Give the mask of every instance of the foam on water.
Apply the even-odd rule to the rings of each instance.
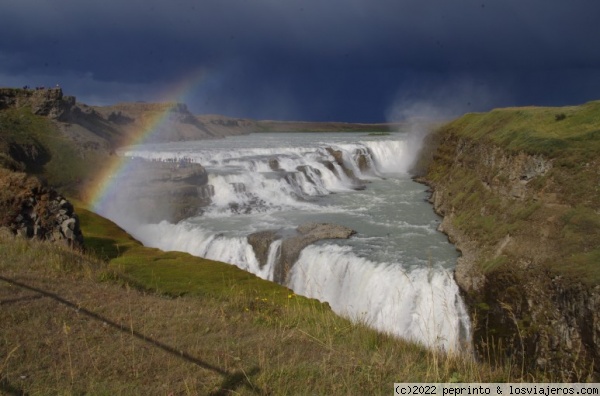
[[[365,323],[380,330],[450,351],[456,351],[462,348],[468,336],[468,317],[452,275],[448,270],[439,267],[425,268],[407,268],[399,263],[375,263],[357,256],[347,247],[325,244],[305,247],[292,270],[289,285],[296,293],[315,298],[329,303],[334,311]]]
[[[407,174],[411,150],[402,134],[381,139],[342,134],[296,135],[261,134],[219,141],[133,147],[123,151],[122,155],[172,162],[181,160],[198,162],[206,168],[214,191],[211,204],[200,217],[174,224],[166,223],[130,226],[129,231],[144,244],[166,250],[185,251],[195,255],[233,264],[265,279],[272,280],[281,247],[281,239],[271,244],[266,265],[261,266],[245,236],[256,231],[270,229],[292,232],[295,227],[307,221],[328,222],[350,226],[358,232],[357,238],[311,245],[303,250],[288,277],[288,286],[297,293],[327,301],[335,312],[364,322],[380,330],[447,350],[458,350],[469,338],[469,320],[451,273],[457,253],[435,229],[438,221],[423,197],[424,188],[412,182]],[[369,182],[364,191],[354,191],[356,181],[350,174]],[[345,170],[335,160],[328,149],[341,151]]]

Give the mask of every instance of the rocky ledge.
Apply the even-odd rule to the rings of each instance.
[[[165,220],[175,223],[183,219],[198,215],[206,205],[211,204],[212,188],[208,183],[208,176],[204,167],[199,164],[190,162],[170,162],[152,161],[133,157],[127,164],[127,170],[120,175],[113,183],[120,188],[111,191],[106,199],[116,207],[124,208],[128,216],[150,222],[158,222]]]
[[[267,263],[269,249],[271,244],[276,240],[282,239],[280,254],[275,266],[274,277],[274,281],[281,284],[285,284],[293,265],[297,260],[303,248],[320,240],[333,239],[348,239],[357,232],[350,228],[340,225],[325,223],[306,223],[301,225],[291,234],[284,234],[278,230],[270,230],[253,233],[248,236],[248,242],[252,246],[261,267]]]
[[[13,107],[13,108],[30,107],[33,114],[47,117],[58,120],[65,120],[68,116],[71,109],[75,104],[76,100],[74,96],[64,96],[62,91],[59,87],[47,89],[39,87],[35,89],[23,88],[25,89],[5,88],[0,88],[0,110]]]

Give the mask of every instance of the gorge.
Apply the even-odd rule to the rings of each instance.
[[[410,154],[402,132],[381,137],[364,134],[248,134],[257,124],[240,120],[192,117],[185,107],[166,104],[125,104],[105,108],[82,105],[58,90],[36,91],[1,89],[0,158],[3,167],[42,177],[63,194],[86,200],[85,190],[95,181],[90,176],[120,155],[139,157],[125,170],[138,176],[113,185],[122,189],[109,191],[97,211],[115,219],[148,244],[238,262],[241,267],[329,302],[338,312],[388,329],[387,301],[351,292],[357,290],[391,295],[407,329],[421,318],[411,315],[415,307],[443,320],[429,322],[428,331],[418,329],[407,337],[448,348],[470,334],[478,354],[486,356],[493,341],[505,346],[495,357],[521,363],[526,371],[540,371],[565,380],[584,379],[598,372],[600,321],[598,317],[600,222],[599,144],[600,102],[561,108],[514,108],[464,116],[435,130],[427,139],[410,176],[405,154]],[[160,130],[171,130],[177,142],[122,149],[132,133],[158,114],[167,115]],[[337,224],[336,235],[354,234],[348,239],[319,240],[323,224]],[[282,264],[283,244],[295,247],[284,255],[298,260],[290,269]],[[330,288],[319,288],[316,280],[348,280]],[[437,311],[436,301],[446,301],[443,313],[452,312],[450,321]],[[434,190],[431,197],[426,187],[410,180],[413,173]],[[460,256],[436,229],[442,229],[460,251]],[[367,316],[364,303],[384,314]],[[444,292],[430,299],[434,285]],[[337,304],[341,301],[354,307],[350,312]],[[357,216],[351,221],[341,219],[352,212]],[[434,215],[427,198],[444,220]],[[354,280],[345,276],[351,269],[357,276]],[[292,207],[298,216],[282,213]],[[410,309],[397,301],[412,301]],[[441,330],[452,335],[438,339]],[[405,259],[407,246],[413,258]],[[213,138],[232,135],[228,140]],[[463,311],[460,296],[467,306]]]

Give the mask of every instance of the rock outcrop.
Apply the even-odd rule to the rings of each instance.
[[[362,190],[366,188],[364,180],[359,179],[351,168],[345,163],[343,156],[343,152],[340,150],[336,150],[330,147],[326,147],[326,151],[333,157],[334,161],[330,162],[323,163],[328,169],[337,174],[338,172],[333,163],[336,163],[344,173],[353,183],[353,188],[357,190]],[[363,167],[366,165],[362,162],[366,162],[363,157],[363,161],[358,163],[360,164],[363,163]]]
[[[47,89],[43,88],[33,89],[0,88],[0,110],[12,107],[17,108],[26,107],[30,107],[33,113],[42,116],[46,116],[52,119],[63,121],[68,118],[70,110],[75,106],[76,100],[74,96],[64,96],[62,91],[59,87]]]
[[[208,176],[204,167],[199,164],[190,162],[170,162],[152,161],[139,158],[129,159],[126,166],[127,170],[116,177],[112,184],[119,187],[107,193],[106,200],[113,203],[114,207],[122,208],[127,211],[126,215],[130,218],[134,218],[149,222],[159,222],[163,220],[174,222],[198,215],[204,207],[211,203],[211,198],[214,193],[212,186],[208,185]]]
[[[248,242],[252,247],[261,268],[267,264],[269,250],[271,243],[278,239],[282,238],[276,231],[270,230],[265,231],[261,231],[250,234],[247,238]]]
[[[289,273],[299,256],[301,251],[307,246],[321,240],[334,239],[347,239],[356,233],[350,228],[340,225],[325,223],[307,223],[299,226],[293,234],[280,235],[278,231],[270,230],[254,233],[248,236],[248,242],[252,247],[259,262],[263,267],[266,263],[270,245],[274,241],[278,239],[282,239],[280,254],[274,270],[274,281],[281,284],[286,284]]]
[[[220,116],[194,116],[183,103],[123,103],[110,106],[89,106],[77,102],[74,96],[64,95],[60,87],[50,88],[38,87],[34,89],[25,88],[0,88],[0,111],[7,109],[30,109],[33,114],[46,117],[56,122],[62,133],[83,149],[104,151],[108,154],[121,146],[131,143],[133,137],[137,137],[141,131],[147,131],[150,124],[153,128],[153,133],[147,136],[146,142],[159,142],[206,139],[249,133],[257,125],[251,121]]]
[[[36,178],[20,172],[15,172],[5,169],[0,169],[0,207],[2,215],[0,219],[0,228],[7,230],[12,234],[27,238],[33,238],[61,243],[77,249],[83,249],[83,236],[80,229],[78,216],[74,212],[72,204],[54,190],[44,185]]]

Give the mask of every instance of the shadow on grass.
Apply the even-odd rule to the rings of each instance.
[[[103,260],[111,260],[118,257],[124,253],[129,249],[127,246],[120,245],[114,239],[108,238],[85,236],[85,248],[91,253],[95,256]]]
[[[254,393],[265,394],[265,392],[259,390],[254,387],[248,377],[255,375],[260,371],[258,367],[254,367],[247,373],[243,371],[238,372],[234,372],[226,376],[223,381],[219,390],[210,393],[209,396],[224,396],[229,395],[233,392],[238,388],[242,386],[245,386],[256,392]]]
[[[20,396],[27,396],[30,394],[23,390],[14,386],[8,382],[9,381],[5,379],[1,379],[0,382],[0,391],[3,392],[7,392],[5,393],[9,395]]]
[[[74,303],[69,301],[54,293],[25,284],[20,282],[0,275],[0,279],[12,285],[38,293],[43,296],[53,299],[57,302],[73,309],[77,312],[104,323],[113,328],[161,349],[166,352],[181,359],[205,369],[210,370],[221,375],[224,379],[219,390],[213,393],[214,396],[229,394],[236,389],[243,386],[257,394],[266,394],[266,392],[255,386],[248,377],[256,374],[260,371],[258,367],[254,367],[247,372],[242,371],[231,372],[197,358],[183,351],[178,350],[169,345],[147,336],[144,334],[116,323],[105,317],[81,307]],[[19,389],[15,388],[4,380],[0,384],[0,390],[17,394],[25,394]]]
[[[30,296],[26,296],[18,298],[4,300],[0,300],[0,305],[5,305],[19,302],[24,301],[36,300],[37,299],[43,298],[43,296],[39,295],[34,295]]]

